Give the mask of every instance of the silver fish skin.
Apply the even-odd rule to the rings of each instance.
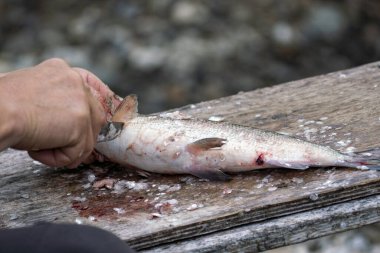
[[[125,115],[121,118],[124,122],[124,128],[119,136],[113,140],[97,143],[96,150],[112,161],[124,165],[130,165],[150,172],[170,174],[189,174],[212,180],[226,180],[229,176],[222,172],[240,172],[256,169],[280,167],[303,170],[310,167],[343,166],[362,168],[373,165],[365,162],[363,157],[354,157],[340,153],[330,148],[318,145],[284,135],[244,126],[236,125],[224,122],[215,122],[193,119],[182,119],[154,116],[143,116],[137,114],[137,97],[129,96],[125,99],[128,106],[122,107],[119,112],[115,114],[115,120],[120,121],[120,115]]]

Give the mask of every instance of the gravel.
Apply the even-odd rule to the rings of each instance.
[[[267,0],[207,1],[174,0],[84,1],[62,0],[52,1],[2,0],[0,6],[0,72],[30,66],[50,57],[62,57],[71,64],[91,70],[122,96],[136,92],[140,98],[140,112],[150,113],[271,85],[346,68],[377,60],[380,55],[380,13],[373,10],[380,9],[380,3],[375,0],[361,1],[357,0],[337,1],[286,0],[280,1]]]

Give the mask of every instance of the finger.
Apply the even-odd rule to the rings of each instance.
[[[72,162],[66,165],[66,167],[72,169],[76,168],[90,155],[92,151],[92,146],[94,145],[88,144],[86,150],[79,153],[76,159]]]
[[[91,90],[93,94],[102,105],[104,109],[108,114],[112,114],[113,111],[118,107],[122,100],[119,96],[118,96],[105,84],[95,75],[92,73],[84,69],[80,68],[72,68],[75,70],[81,75],[85,83]]]
[[[87,101],[89,112],[89,120],[88,125],[91,129],[91,131],[87,131],[88,134],[90,134],[91,141],[92,145],[91,150],[92,151],[96,142],[97,137],[100,131],[102,126],[106,123],[107,117],[107,113],[97,98],[93,96],[93,93],[91,92],[91,88],[86,85],[85,82],[82,76],[83,83],[84,83],[83,87],[85,91],[87,94]],[[90,143],[89,140],[88,143]]]
[[[30,157],[46,165],[53,167],[62,167],[67,165],[71,163],[72,162],[72,158],[67,155],[65,151],[64,153],[61,149],[51,149],[49,150],[29,151],[28,152]]]
[[[89,93],[89,98],[88,100],[90,108],[91,118],[92,122],[99,126],[99,130],[106,122],[107,115],[108,111],[104,109],[103,105],[93,96],[90,94]],[[99,132],[95,131],[93,131],[97,134]]]
[[[91,127],[91,131],[94,143],[96,142],[97,137],[100,132],[102,127],[106,124],[106,118],[107,118],[106,114],[103,110],[99,110],[98,104],[100,104],[94,99],[90,99],[90,117],[91,123],[90,121]]]
[[[90,156],[94,148],[96,142],[97,134],[94,134],[92,123],[90,122],[90,118],[89,121],[87,125],[89,128],[85,131],[86,135],[82,144],[81,151],[73,162],[67,165],[65,165],[69,168],[75,168],[77,167],[85,160]],[[100,122],[99,125],[101,124]]]
[[[97,151],[95,150],[94,149],[90,156],[83,161],[84,164],[89,164],[97,161],[98,162],[103,162],[107,160],[107,158],[103,155]]]
[[[101,128],[106,121],[106,115],[102,107],[98,101],[91,93],[90,88],[83,84],[84,91],[87,93],[88,117],[84,125],[85,128],[83,130],[84,136],[82,135],[80,142],[75,148],[80,151],[79,155],[74,159],[73,159],[71,163],[67,164],[66,167],[71,168],[75,168],[79,166],[92,152],[96,143],[97,136],[99,133]]]
[[[102,126],[106,123],[106,119],[107,117],[106,113],[99,102],[91,93],[90,88],[86,87],[85,88],[85,89],[88,95],[87,98],[88,98],[88,102],[90,114],[90,120],[91,132],[87,132],[87,133],[92,134],[91,138],[91,140],[94,146],[95,145],[97,137],[100,131]]]
[[[77,161],[75,162],[65,166],[66,167],[70,169],[75,169],[75,168],[79,167],[79,165],[83,162],[81,161]]]
[[[86,162],[84,161],[88,161],[88,157],[91,156],[91,155],[93,148],[88,148],[88,150],[79,156],[78,157],[75,161],[65,166],[71,169],[76,168],[81,164]],[[89,145],[89,147],[91,147],[94,145]]]
[[[92,149],[92,146],[89,147],[87,143],[89,139],[88,136],[92,136],[92,129],[90,122],[87,123],[88,129],[82,132],[87,133],[87,137],[80,138],[68,146],[60,148],[49,149],[34,151],[28,151],[29,155],[34,159],[49,166],[56,167],[68,166],[88,156]]]
[[[105,123],[106,121],[103,113],[96,110],[96,106],[94,109],[94,104],[98,103],[94,98],[90,98],[91,117],[92,121],[92,130],[90,134],[89,134],[90,136],[92,132],[92,136],[88,138],[92,138],[93,146],[95,146],[91,148],[91,152],[86,156],[85,155],[86,158],[82,160],[82,163],[87,164],[93,163],[97,160],[95,155],[93,154],[96,154],[95,147],[97,138],[100,132],[101,128]],[[73,166],[77,166],[80,164],[73,164]]]
[[[90,164],[95,162],[96,160],[96,158],[92,152],[86,159],[81,162],[84,164]]]
[[[115,93],[94,74],[87,70],[80,68],[72,68],[75,70],[82,76],[86,83],[88,85],[95,90],[102,96],[104,97],[109,96],[113,96],[114,94]]]
[[[103,112],[99,112],[94,105],[95,103],[99,103],[94,99],[89,99],[92,101],[90,102],[91,108],[91,118],[92,122],[91,127],[91,131],[88,138],[91,138],[92,146],[90,151],[88,155],[84,156],[87,158],[81,161],[87,164],[91,163],[95,161],[95,157],[92,154],[94,151],[95,146],[97,142],[97,138],[101,130],[101,128],[106,122],[106,116]]]

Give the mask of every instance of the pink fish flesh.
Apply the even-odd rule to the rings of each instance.
[[[380,169],[378,155],[371,159],[361,154],[348,155],[338,152],[333,149],[276,133],[223,122],[214,122],[202,120],[173,118],[157,116],[142,116],[137,114],[137,98],[133,94],[124,99],[112,118],[116,122],[124,122],[124,127],[119,137],[109,141],[99,142],[96,146],[97,151],[112,161],[124,165],[130,165],[151,172],[170,174],[191,174],[203,178],[214,180],[225,180],[230,177],[223,172],[239,172],[257,169],[279,167],[302,170],[311,167],[340,166],[364,169]]]

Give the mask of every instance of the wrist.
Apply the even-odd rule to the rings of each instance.
[[[0,78],[0,138],[0,151],[4,149],[15,145],[21,140],[22,136],[22,125],[19,119],[19,112],[17,109],[17,102],[13,101],[10,91],[6,89],[5,85]]]

